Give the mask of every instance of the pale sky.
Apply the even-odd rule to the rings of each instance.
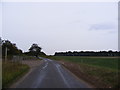
[[[31,44],[36,43],[43,48],[43,51],[47,54],[53,54],[57,51],[74,51],[89,50],[93,50],[97,51],[102,50],[118,50],[118,3],[112,2],[57,2],[59,3],[51,2],[35,2],[37,3],[29,2],[23,2],[19,3],[13,2],[5,2],[1,4],[0,3],[0,7],[2,7],[2,39],[7,39],[14,43],[16,43],[18,48],[22,49],[24,51],[28,51],[28,50],[31,45]]]

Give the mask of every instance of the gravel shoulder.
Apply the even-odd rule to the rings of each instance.
[[[27,64],[31,69],[35,68],[40,65],[43,61],[44,60],[24,60],[23,59],[22,64]]]

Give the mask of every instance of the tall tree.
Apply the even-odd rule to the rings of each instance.
[[[2,46],[2,40],[0,36],[0,46]]]
[[[1,59],[2,57],[2,40],[0,36],[0,60],[3,60]]]
[[[18,49],[16,45],[16,44],[11,43],[9,40],[2,40],[2,55],[4,59],[6,53],[7,51],[7,56],[8,54],[11,58],[13,55],[17,55],[22,53],[22,50]]]
[[[32,44],[29,50],[29,51],[31,54],[32,55],[38,57],[38,56],[40,53],[42,48],[37,45],[39,44],[34,44],[36,43]]]

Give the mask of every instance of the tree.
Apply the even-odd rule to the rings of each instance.
[[[39,44],[32,44],[32,45],[29,50],[30,54],[34,56],[38,57],[38,56],[40,53],[42,48],[37,45]]]
[[[17,55],[22,54],[22,50],[18,49],[16,45],[17,44],[12,43],[8,40],[2,40],[2,57],[4,58],[6,54],[10,56],[11,59],[13,55]]]
[[[0,48],[2,45],[2,40],[0,36]]]
[[[0,36],[0,61],[2,57],[2,40]]]

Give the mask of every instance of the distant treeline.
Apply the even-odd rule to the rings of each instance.
[[[114,51],[111,50],[107,51],[97,51],[99,52],[91,51],[79,51],[81,52],[76,51],[70,52],[72,51],[64,52],[57,52],[53,55],[56,56],[120,56],[120,51]]]

